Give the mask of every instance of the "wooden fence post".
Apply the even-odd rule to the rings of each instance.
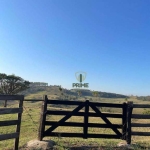
[[[84,122],[84,126],[83,131],[84,129],[83,133],[84,131],[83,135],[84,133],[83,138],[86,139],[87,139],[88,129],[88,119],[89,105],[89,100],[86,100],[85,105],[85,109]]]
[[[38,140],[42,141],[43,137],[44,137],[45,125],[46,118],[47,104],[47,99],[48,101],[47,95],[45,95],[44,100],[42,103],[41,110],[40,120],[39,131],[38,136]]]
[[[16,139],[15,137],[15,144],[14,149],[17,150],[18,150],[19,144],[20,129],[21,127],[21,121],[23,109],[23,105],[24,97],[23,95],[22,97],[19,101],[19,108],[22,108],[22,112],[18,113],[18,121],[16,129],[16,132],[19,133],[19,135]]]
[[[127,107],[127,132],[126,130],[127,134],[127,139],[126,137],[127,144],[131,144],[131,122],[132,114],[133,106],[133,102],[128,102]]]
[[[123,105],[123,110],[122,108],[123,113],[122,111],[123,116],[122,121],[122,140],[126,140],[126,136],[127,122],[127,103],[124,102]]]
[[[4,107],[7,107],[7,100],[5,100],[4,103]]]

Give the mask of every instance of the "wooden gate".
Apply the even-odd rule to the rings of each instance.
[[[11,139],[15,138],[14,149],[14,150],[18,150],[19,144],[20,129],[21,125],[21,120],[23,109],[23,104],[24,96],[22,95],[0,95],[0,101],[3,100],[19,100],[19,108],[0,108],[0,115],[9,114],[13,114],[18,113],[18,118],[15,120],[0,121],[0,127],[2,126],[6,126],[17,125],[16,128],[16,132],[14,133],[4,134],[0,134],[0,141],[4,140]]]
[[[105,103],[90,102],[89,100],[84,101],[86,102],[79,101],[75,101],[55,100],[48,100],[47,96],[46,95],[42,107],[40,123],[38,139],[41,140],[45,137],[48,136],[57,136],[61,134],[61,137],[81,137],[86,139],[89,138],[109,138],[127,140],[128,143],[132,142],[130,140],[131,138],[127,136],[128,134],[127,135],[128,128],[127,119],[131,119],[127,116],[128,104],[126,103],[121,104]],[[66,126],[79,127],[83,127],[83,133],[66,133],[52,132],[58,127],[60,126]],[[88,133],[88,127],[108,128],[112,129],[115,133],[114,135],[110,134],[92,134]],[[74,110],[70,111],[60,110],[61,111],[55,110],[48,110],[47,107],[49,104],[62,105],[77,105],[77,106]],[[107,107],[122,108],[122,114],[102,113],[98,107]],[[56,122],[54,121],[46,121],[46,116],[49,115],[65,115],[62,119]],[[82,116],[84,117],[84,121],[83,123],[75,122],[64,122],[67,120],[72,116]],[[102,119],[105,123],[106,124],[94,123],[89,123],[89,117],[96,117]],[[121,118],[122,120],[122,124],[112,124],[107,117],[112,118]],[[46,131],[44,126],[48,126],[46,125],[52,125]],[[78,112],[83,108],[85,107],[84,112]],[[89,112],[89,108],[90,108],[95,112]],[[121,132],[117,129],[122,129],[122,132]]]

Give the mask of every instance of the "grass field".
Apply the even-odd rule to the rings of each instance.
[[[24,109],[22,117],[21,129],[20,140],[19,146],[22,146],[29,141],[37,138],[39,123],[41,104],[43,102],[24,102]],[[57,143],[55,147],[55,149],[61,150],[62,149],[66,149],[71,146],[73,147],[77,147],[85,145],[94,146],[107,146],[107,148],[114,149],[114,148],[117,144],[117,143],[122,142],[122,140],[106,139],[96,139],[68,138],[64,138],[58,135],[58,137],[46,137],[43,139],[49,139],[53,140]],[[137,145],[139,145],[150,146],[149,141],[150,141],[150,137],[134,136],[132,136],[132,143],[137,143]],[[83,128],[75,127],[58,127],[58,128],[53,131],[63,132],[76,133],[78,133],[83,132]],[[110,134],[114,134],[114,133],[111,129],[93,128],[89,128],[88,131],[89,133]],[[0,142],[0,149],[2,150],[6,150],[12,148],[14,144],[14,139],[9,140],[1,141]],[[102,99],[95,98],[93,101],[117,103],[121,103],[125,102],[125,99],[110,99],[100,98]],[[8,133],[15,132],[15,126],[9,126],[7,127],[0,127],[0,134],[4,134]],[[1,115],[0,121],[5,120],[9,120],[16,119],[18,115],[14,114],[16,115],[10,114],[12,115]],[[102,112],[121,113],[121,109],[102,108]],[[135,98],[131,98],[127,100],[129,101],[133,101],[134,104],[150,104],[150,102],[148,101],[142,101],[138,100]],[[95,117],[90,117],[89,120],[90,123],[104,123],[102,119]],[[83,117],[71,117],[71,118],[66,121],[73,122],[83,122]],[[47,117],[47,120],[57,121],[61,119],[63,116],[54,116],[52,115]],[[150,132],[150,128],[146,127],[148,128],[132,128],[133,131]],[[135,114],[142,114],[150,109],[134,109],[133,112]],[[150,123],[150,120],[138,119],[132,119],[132,122],[141,123],[139,122],[146,123]],[[121,119],[113,118],[108,118],[112,123],[121,124],[122,120]],[[53,110],[58,109],[65,109],[74,110],[72,109],[76,107],[69,107],[65,108],[53,107],[50,106],[49,109]],[[17,101],[13,102],[9,102],[7,107],[16,107],[17,105]],[[34,98],[39,98],[43,96],[40,95],[35,95]],[[139,147],[134,149],[143,149],[138,146]],[[34,97],[29,96],[31,97],[26,97],[26,99]],[[51,95],[53,97],[55,97],[55,95]],[[81,97],[80,100],[84,100]],[[51,98],[50,96],[49,94],[49,99]],[[2,105],[1,103],[1,107],[3,107]]]

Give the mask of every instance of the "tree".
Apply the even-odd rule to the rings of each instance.
[[[128,98],[126,96],[125,101],[128,102]]]
[[[77,92],[77,93],[80,98],[82,94],[82,93],[79,89]]]
[[[94,91],[93,90],[92,95],[98,98],[98,96],[100,101],[100,93],[98,91]],[[99,108],[102,110],[102,107]],[[98,99],[97,98],[97,100],[98,100]]]
[[[59,86],[59,90],[61,93],[61,97],[63,100],[63,94],[64,96],[63,90],[61,86]]]
[[[0,73],[0,94],[6,94],[11,95],[18,94],[18,93],[23,91],[29,88],[30,82],[25,80],[18,76],[13,75],[15,74],[9,75],[7,75],[3,73]],[[7,100],[5,100],[4,108],[5,107],[7,106]]]
[[[99,96],[99,92],[95,91],[93,91],[92,94],[93,96],[98,97]]]

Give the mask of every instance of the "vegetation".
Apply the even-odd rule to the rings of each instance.
[[[30,87],[30,89],[28,89],[21,93],[22,94],[26,95],[27,96],[31,94],[33,94],[43,92],[47,93],[47,95],[53,95],[57,94],[59,96],[64,99],[65,97],[65,99],[70,97],[74,98],[72,97],[81,97],[81,95],[85,97],[86,95],[86,97],[90,96],[89,97],[93,96],[93,91],[81,89],[70,89],[72,90],[65,89],[60,86],[59,87],[55,86],[44,86],[46,87],[42,86],[43,87],[37,86],[33,86],[35,87]],[[127,98],[129,97],[124,95],[112,93],[102,92],[97,91],[96,93],[97,97],[106,98]]]
[[[0,94],[6,94],[13,95],[25,90],[29,88],[29,86],[30,82],[25,80],[18,76],[12,75],[7,75],[3,73],[0,73]],[[7,104],[7,100],[6,99],[4,106],[5,108]]]
[[[141,96],[137,97],[138,100],[149,101],[150,101],[150,96]]]
[[[150,110],[144,109],[144,110],[143,114],[148,115],[150,115]]]

